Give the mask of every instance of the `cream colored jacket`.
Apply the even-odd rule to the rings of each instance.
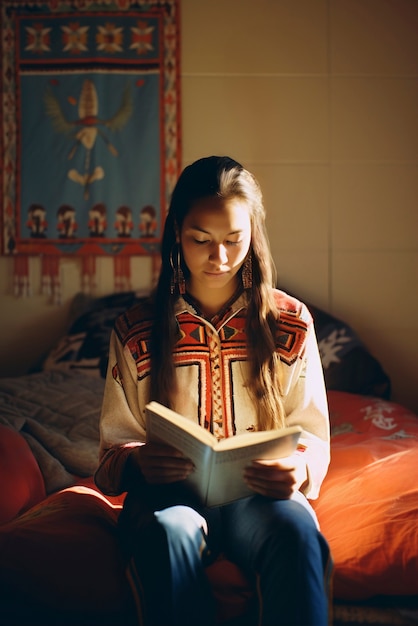
[[[254,430],[256,422],[256,411],[245,385],[247,370],[245,319],[247,307],[246,295],[242,294],[219,319],[210,322],[199,314],[195,308],[183,298],[178,299],[176,309],[179,337],[174,353],[179,392],[173,409],[208,429],[219,438]],[[100,449],[100,463],[95,477],[97,485],[105,494],[118,495],[124,488],[122,478],[126,460],[133,447],[146,442],[145,407],[149,399],[149,382],[150,364],[149,343],[152,321],[143,306],[139,305],[119,317],[111,337],[108,369],[100,423],[101,444]],[[311,315],[305,305],[281,291],[275,290],[277,306],[277,330],[276,343],[280,361],[283,398],[287,425],[300,425],[303,430],[298,451],[306,460],[309,480],[304,489],[305,496],[310,499],[316,498],[328,468],[330,456],[328,409],[322,368]]]

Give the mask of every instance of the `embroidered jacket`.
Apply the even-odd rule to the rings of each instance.
[[[245,319],[247,308],[246,294],[242,294],[218,320],[210,322],[200,315],[193,306],[181,298],[177,301],[176,310],[179,338],[173,350],[179,391],[173,409],[211,431],[218,437],[227,437],[256,429],[256,411],[245,384],[248,366],[246,347]],[[145,305],[138,305],[118,318],[110,340],[109,362],[100,425],[101,437],[100,464],[96,474],[96,482],[105,494],[118,494],[123,490],[122,476],[127,458],[133,447],[145,443],[145,406],[149,399],[150,354],[149,349],[152,321]],[[304,491],[308,498],[316,498],[329,464],[329,420],[323,374],[311,315],[305,305],[281,291],[274,290],[277,307],[277,321],[276,348],[280,358],[283,398],[287,425],[300,425],[303,430],[298,451],[306,460],[309,479]]]

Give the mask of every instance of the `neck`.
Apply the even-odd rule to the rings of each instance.
[[[221,312],[238,294],[239,285],[234,284],[234,288],[226,290],[217,290],[219,289],[206,290],[202,294],[198,289],[194,289],[192,285],[187,285],[187,292],[197,304],[202,313],[207,319],[211,319]]]

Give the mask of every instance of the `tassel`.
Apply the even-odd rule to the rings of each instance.
[[[29,264],[29,257],[19,255],[14,258],[13,281],[13,285],[14,295],[17,297],[30,297],[32,294],[30,281]]]
[[[41,292],[45,295],[52,296],[52,300],[53,304],[60,305],[62,302],[62,295],[60,269],[60,260],[58,256],[52,256],[47,255],[42,256],[41,265]]]
[[[96,277],[96,257],[92,256],[82,256],[82,291],[86,294],[90,294],[94,292],[97,286]]]
[[[129,291],[132,289],[131,284],[131,264],[129,256],[114,256],[114,287],[116,292],[120,292]]]

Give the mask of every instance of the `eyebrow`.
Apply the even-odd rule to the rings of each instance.
[[[190,230],[195,230],[205,234],[209,235],[211,234],[210,231],[206,231],[206,230],[196,225],[192,225],[187,228]],[[238,229],[227,233],[227,236],[238,234],[240,234],[244,231],[242,229]]]

